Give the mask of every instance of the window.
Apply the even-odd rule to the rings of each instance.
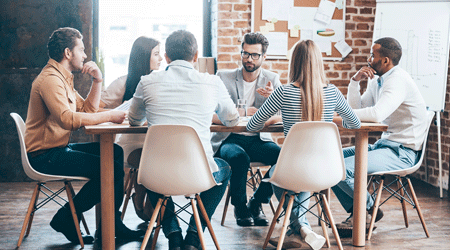
[[[127,74],[129,55],[133,42],[140,36],[145,36],[157,39],[160,43],[160,48],[162,56],[164,55],[164,49],[165,39],[174,31],[181,29],[187,30],[193,33],[196,37],[199,48],[199,56],[202,56],[203,48],[203,4],[204,0],[154,0],[150,1],[146,0],[98,0],[98,32],[98,47],[104,58],[105,73],[105,87],[117,78]],[[163,58],[160,69],[163,70],[167,65]]]

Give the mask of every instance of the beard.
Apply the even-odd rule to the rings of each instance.
[[[70,63],[70,65],[73,71],[81,71],[83,69],[83,65],[84,63],[79,61],[73,60],[71,60]]]
[[[246,63],[243,64],[244,69],[248,72],[253,72],[260,68],[261,65],[257,65],[252,63],[249,65]]]
[[[382,61],[378,61],[378,62],[374,64],[368,63],[368,66],[374,70],[376,71],[376,75],[381,76],[380,68],[381,62]]]

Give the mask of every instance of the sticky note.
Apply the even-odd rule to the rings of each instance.
[[[292,29],[290,29],[290,37],[299,37],[299,30],[294,28]]]
[[[261,34],[265,35],[265,34],[269,33],[269,27],[267,26],[260,26],[260,30]]]
[[[274,23],[266,23],[265,27],[266,25],[268,27],[268,31],[274,31],[275,30]]]
[[[279,20],[276,18],[272,18],[271,22],[274,23],[275,23]]]

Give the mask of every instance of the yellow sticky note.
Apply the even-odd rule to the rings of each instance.
[[[292,29],[290,29],[290,37],[299,37],[299,30],[294,28]]]
[[[269,33],[269,27],[267,26],[260,26],[260,30],[261,34],[263,34],[264,35]]]
[[[279,20],[276,18],[272,18],[271,22],[274,23],[275,23]]]
[[[265,27],[266,26],[267,26],[269,31],[274,31],[275,30],[274,23],[266,23]]]

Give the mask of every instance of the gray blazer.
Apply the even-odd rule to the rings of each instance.
[[[238,69],[221,71],[217,72],[217,74],[221,79],[224,83],[234,103],[236,104],[238,99],[244,99],[244,93],[242,68]],[[269,71],[261,68],[261,72],[257,79],[256,88],[257,89],[261,87],[264,88],[270,80],[271,81],[274,89],[278,88],[281,84],[278,74]],[[211,135],[211,143],[215,154],[219,148],[221,144],[231,133],[219,132],[213,132]],[[264,97],[257,93],[256,92],[254,107],[259,109],[267,98]],[[272,141],[272,136],[268,133],[260,133],[261,140],[266,141]]]

